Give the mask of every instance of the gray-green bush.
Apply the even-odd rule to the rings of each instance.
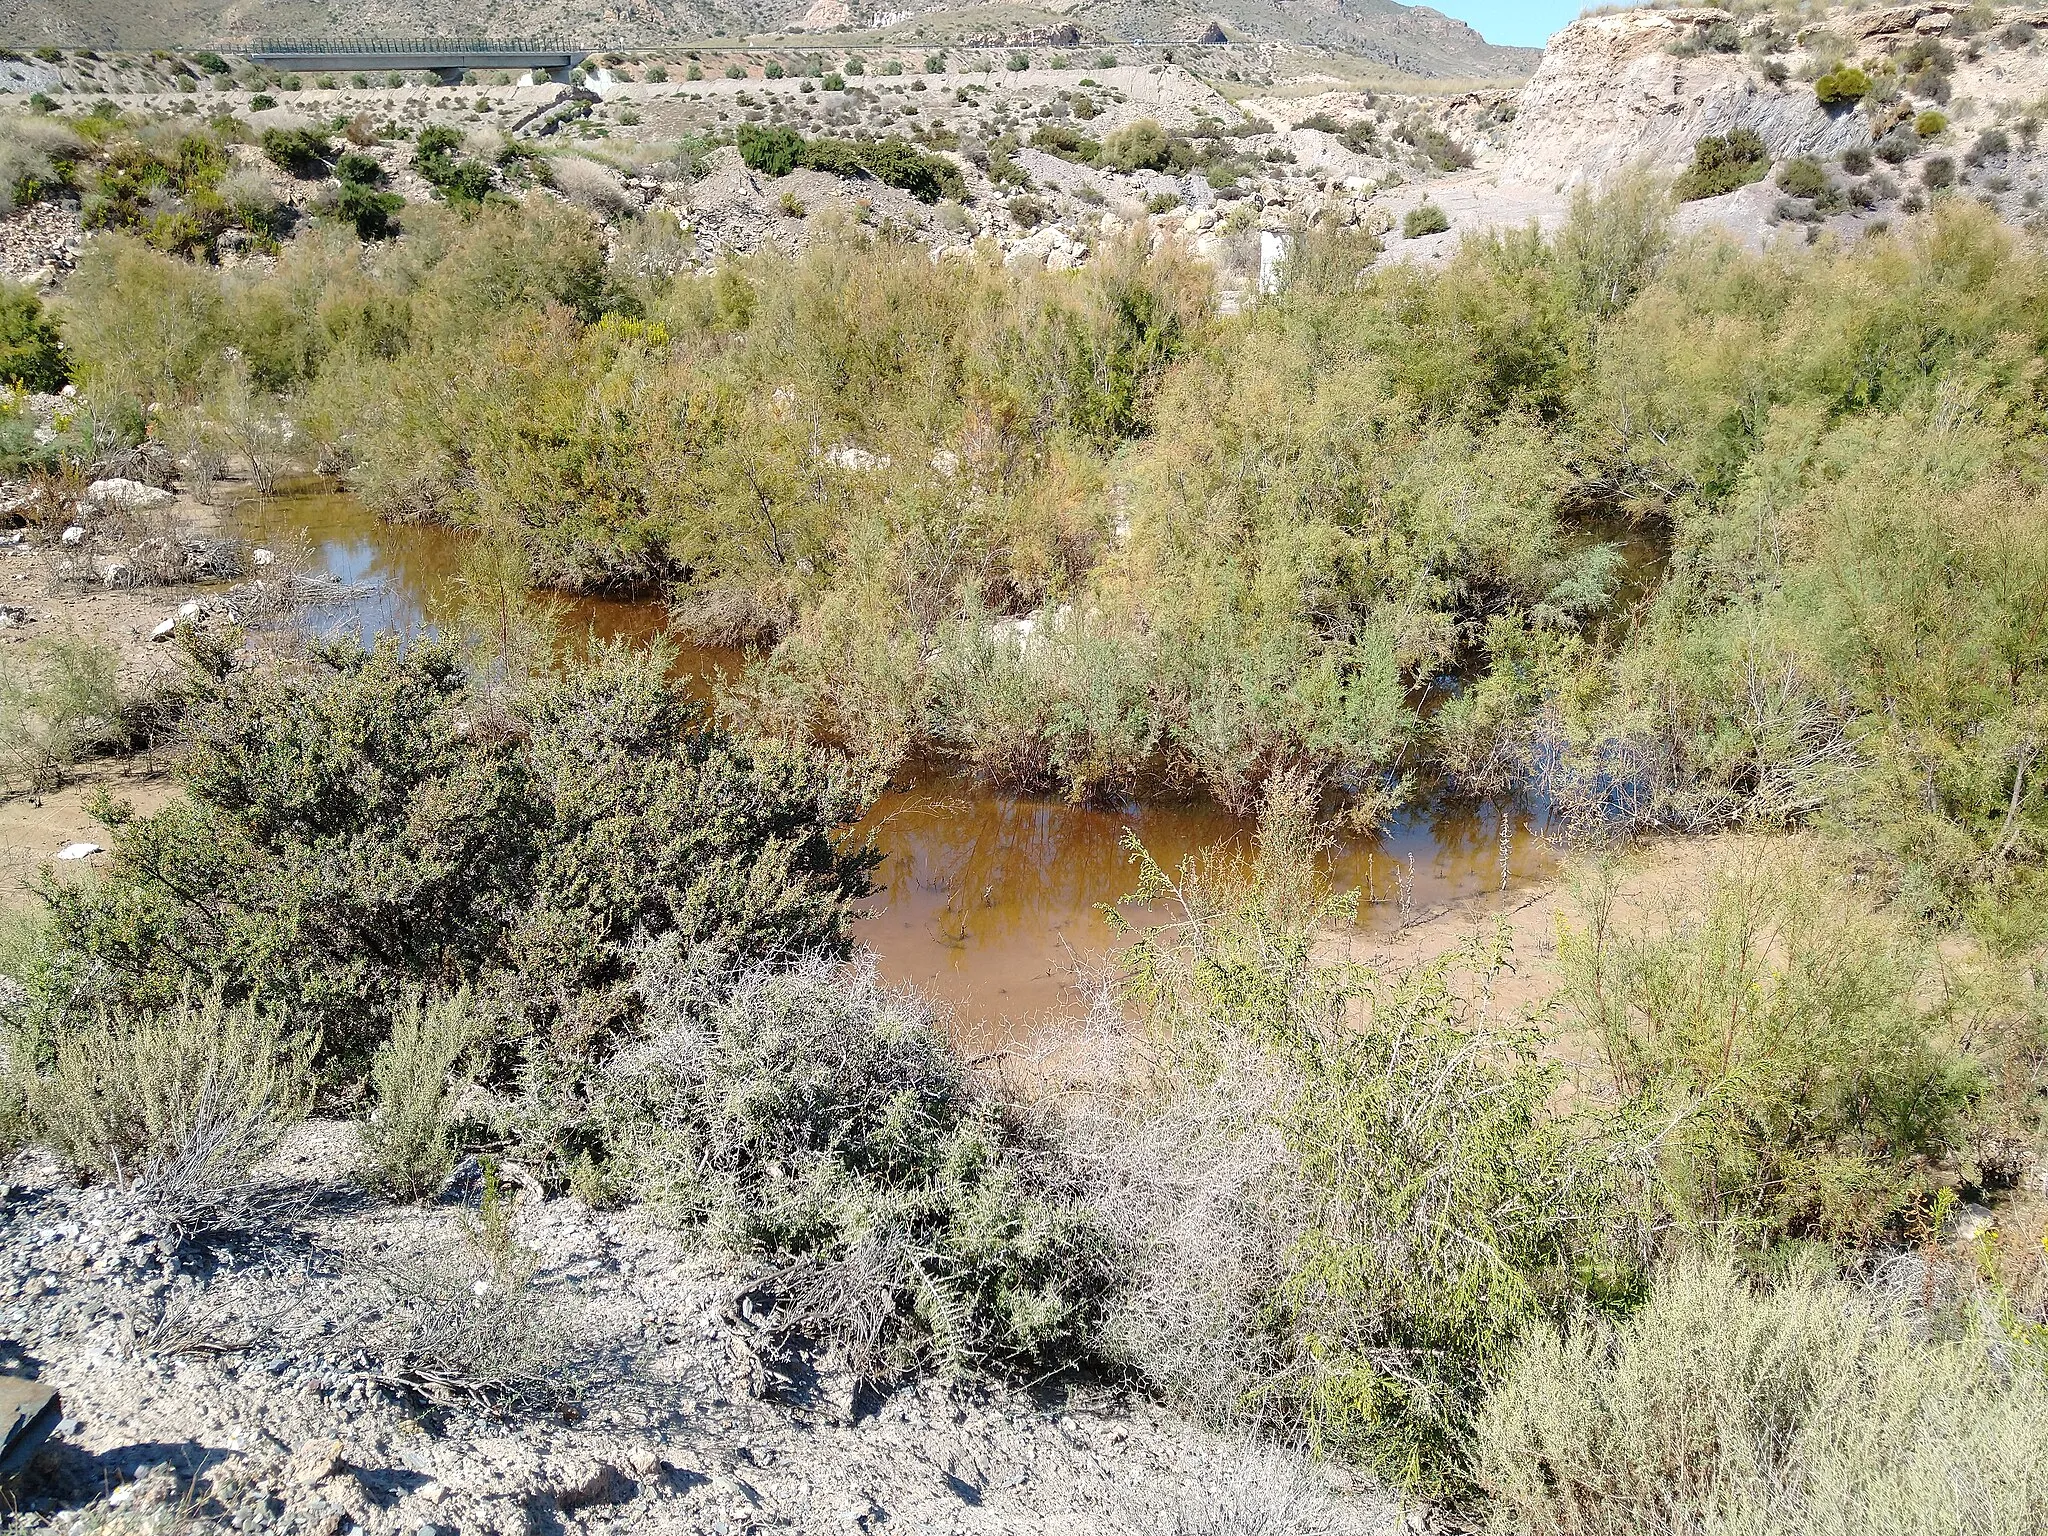
[[[409,996],[394,1016],[389,1037],[373,1055],[369,1079],[375,1102],[361,1128],[366,1170],[374,1183],[403,1198],[415,1198],[435,1188],[453,1168],[452,1116],[466,1081],[461,1069],[480,1041],[473,1000],[466,988],[442,997]]]
[[[857,1370],[882,1378],[923,1360],[942,1368],[1045,1372],[1084,1357],[1107,1276],[1104,1244],[1066,1155],[1008,1107],[971,1084],[928,1001],[880,983],[871,961],[851,966],[819,953],[792,957],[787,969],[746,960],[730,972],[715,954],[665,939],[640,957],[638,988],[645,1003],[646,1040],[612,1060],[604,1074],[597,1128],[624,1181],[722,1247],[773,1267],[767,1287],[786,1331],[838,1341]]]
[[[136,1017],[108,1015],[58,1032],[49,1049],[49,1064],[27,1079],[28,1105],[38,1135],[82,1173],[112,1181],[174,1230],[191,1231],[233,1225],[253,1211],[250,1172],[288,1127],[304,1116],[311,1102],[314,1037],[292,1031],[285,1019],[250,1002],[227,1003],[218,988],[200,992],[189,983],[176,1002]]]

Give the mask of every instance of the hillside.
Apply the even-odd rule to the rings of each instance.
[[[272,35],[567,35],[594,45],[628,47],[706,36],[833,31],[1000,41],[1045,36],[1070,27],[1079,38],[1196,42],[1217,25],[1234,40],[1293,42],[1325,47],[1424,77],[1524,77],[1540,59],[1538,50],[1495,47],[1469,27],[1426,7],[1403,6],[1391,0],[1221,0],[1083,0],[1079,3],[953,5],[934,0],[881,4],[832,0],[574,0],[554,5],[528,0],[375,0],[346,8],[320,0],[0,0],[0,35],[16,43],[101,47],[233,45]]]

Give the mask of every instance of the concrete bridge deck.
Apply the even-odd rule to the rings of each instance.
[[[422,71],[457,81],[469,70],[533,70],[562,80],[593,51],[550,40],[370,39],[338,39],[307,41],[270,40],[259,42],[249,55],[252,62],[272,68],[314,72]]]

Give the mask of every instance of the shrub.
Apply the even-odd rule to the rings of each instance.
[[[233,675],[190,719],[191,746],[178,767],[185,797],[115,830],[113,866],[96,886],[46,889],[74,969],[141,1008],[162,1006],[185,986],[186,955],[207,954],[232,999],[259,990],[347,1057],[366,1058],[411,987],[473,980],[486,985],[521,1028],[551,1027],[557,1048],[579,1053],[626,1021],[634,1004],[624,988],[631,947],[668,930],[750,951],[846,946],[845,925],[874,859],[864,847],[840,847],[832,830],[857,808],[848,784],[794,753],[747,750],[706,725],[695,706],[663,683],[664,656],[601,646],[591,661],[534,681],[508,703],[477,683],[447,646],[335,647],[307,666]]]
[[[1818,77],[1815,82],[1816,97],[1822,107],[1831,111],[1844,111],[1852,108],[1870,93],[1871,83],[1867,74],[1852,65],[1842,64]]]
[[[844,91],[846,87],[846,82],[842,75],[836,71],[826,73],[820,83],[821,88],[826,91]]]
[[[1021,227],[1028,229],[1035,228],[1046,220],[1051,210],[1043,200],[1027,194],[1022,194],[1008,200],[1005,207],[1010,217]]]
[[[1986,130],[1978,136],[1965,156],[1965,164],[1975,167],[1990,161],[2003,159],[2012,150],[2009,136],[2001,129],[1995,127]]]
[[[68,632],[0,651],[0,787],[50,790],[58,786],[66,771],[87,755],[122,744],[127,740],[118,675],[118,658],[112,647],[99,638]]]
[[[1535,1062],[1530,1040],[1494,1022],[1486,1002],[1494,956],[1471,949],[1400,975],[1317,959],[1320,935],[1355,912],[1356,894],[1333,899],[1314,868],[1312,783],[1298,776],[1270,784],[1255,861],[1188,866],[1172,881],[1133,844],[1142,879],[1133,901],[1166,901],[1173,918],[1139,934],[1127,959],[1132,994],[1161,1068],[1149,1114],[1167,1133],[1139,1136],[1101,1197],[1119,1231],[1135,1231],[1141,1269],[1109,1325],[1110,1345],[1170,1395],[1204,1411],[1302,1434],[1316,1447],[1363,1461],[1392,1483],[1438,1495],[1462,1483],[1470,1419],[1522,1330],[1591,1284],[1616,1282],[1625,1268],[1607,1152],[1547,1112],[1555,1072]]]
[[[1785,163],[1778,172],[1777,183],[1783,192],[1792,197],[1812,200],[1820,198],[1830,189],[1831,183],[1825,170],[1813,158],[1801,157]]]
[[[1695,1259],[1662,1274],[1644,1306],[1619,1326],[1586,1322],[1568,1331],[1539,1330],[1524,1347],[1478,1418],[1477,1479],[1494,1501],[1496,1528],[1541,1536],[1634,1536],[1641,1531],[1860,1531],[1872,1526],[1917,1534],[2031,1530],[2048,1521],[2048,1489],[2033,1471],[2040,1423],[2048,1408],[2048,1377],[2024,1365],[2005,1364],[1981,1337],[1927,1338],[1907,1320],[1884,1317],[1847,1286],[1793,1277],[1770,1291],[1753,1288],[1727,1262]]]
[[[738,80],[747,78],[747,71],[744,66],[737,63],[728,65],[724,72],[726,78]]]
[[[784,67],[780,62],[771,60],[764,67],[764,78],[777,80],[785,78],[786,72]]]
[[[533,1284],[538,1258],[512,1237],[510,1201],[502,1192],[493,1165],[485,1164],[483,1202],[465,1245],[407,1252],[381,1264],[374,1273],[397,1303],[369,1337],[396,1368],[397,1383],[434,1408],[457,1406],[501,1412],[507,1408],[558,1414],[575,1404],[596,1375],[596,1362],[587,1358],[580,1318],[554,1293]]]
[[[1153,119],[1143,118],[1113,132],[1101,143],[1101,162],[1127,174],[1142,170],[1164,170],[1171,164],[1172,145],[1164,129]]]
[[[267,93],[259,92],[252,96],[249,106],[252,112],[259,112],[272,110],[276,108],[278,104],[275,98]]]
[[[70,380],[70,370],[55,326],[47,319],[40,300],[32,290],[12,282],[0,281],[0,382],[29,392],[56,393]]]
[[[1937,138],[1946,131],[1949,125],[1946,115],[1941,112],[1929,109],[1917,115],[1913,122],[1913,130],[1921,140]]]
[[[1021,72],[1029,69],[1031,62],[1029,56],[1021,52],[1012,52],[1006,60],[1006,68],[1012,72]]]
[[[333,154],[332,145],[326,135],[310,128],[274,128],[263,131],[261,142],[264,153],[273,163],[295,177],[306,178],[325,174],[327,161]]]
[[[1921,176],[1922,183],[1930,190],[1941,190],[1953,185],[1956,178],[1955,162],[1947,156],[1935,156],[1929,158],[1922,167]]]
[[[608,1147],[632,1184],[725,1247],[773,1264],[780,1327],[839,1341],[864,1377],[888,1377],[923,1359],[950,1371],[984,1368],[1037,1373],[1073,1362],[1086,1347],[1107,1275],[1102,1241],[1060,1155],[1011,1113],[972,1088],[927,1002],[881,985],[869,960],[850,970],[826,955],[798,956],[786,971],[755,963],[727,974],[716,957],[666,939],[642,957],[639,980],[648,1037],[608,1066],[601,1115]]]
[[[387,238],[395,234],[391,216],[404,206],[403,199],[396,194],[381,190],[384,173],[379,163],[368,155],[352,152],[343,154],[335,164],[335,175],[342,187],[334,205],[336,216],[352,225],[358,238],[366,241]]]
[[[1402,220],[1402,231],[1404,238],[1413,239],[1446,232],[1450,229],[1450,222],[1444,210],[1432,202],[1426,201],[1407,211]]]
[[[437,1188],[454,1166],[451,1119],[466,1081],[460,1070],[481,1039],[471,994],[461,990],[443,997],[408,996],[394,1015],[390,1036],[375,1052],[369,1078],[375,1106],[359,1130],[372,1183],[403,1198],[417,1198]]]
[[[1559,946],[1570,1019],[1603,1047],[1607,1068],[1621,1094],[1659,1101],[1673,1120],[1662,1167],[1667,1201],[1682,1219],[1749,1246],[1793,1236],[1866,1243],[1895,1225],[1925,1187],[1922,1168],[1949,1148],[1976,1085],[1973,1074],[1935,1044],[1932,1026],[1914,1006],[1924,961],[1895,923],[1872,916],[1830,889],[1798,854],[1750,851],[1710,871],[1696,912],[1671,911],[1656,926],[1625,936],[1612,927],[1612,888],[1596,880],[1585,897],[1585,929],[1569,930]]]
[[[1752,130],[1738,128],[1723,136],[1705,136],[1696,144],[1692,164],[1678,179],[1672,190],[1679,201],[1698,200],[1722,195],[1760,180],[1769,171],[1771,160],[1763,140]]]
[[[1853,147],[1842,152],[1841,161],[1843,170],[1849,175],[1858,176],[1866,175],[1873,169],[1873,156],[1871,151],[1858,147]]]
[[[820,138],[806,141],[789,129],[770,128],[742,138],[742,155],[754,154],[767,174],[787,174],[772,167],[797,164],[849,178],[868,177],[907,191],[923,202],[936,202],[943,196],[959,196],[965,188],[957,168],[940,157],[923,153],[899,135],[873,141]]]
[[[207,50],[203,50],[193,55],[194,62],[209,75],[225,75],[231,73],[231,67],[218,53]]]
[[[646,73],[646,80],[651,83],[666,83],[669,78],[669,73],[665,65],[657,63],[649,67]]]
[[[176,1001],[149,1016],[129,1019],[114,1014],[63,1032],[56,1040],[52,1065],[30,1084],[30,1107],[39,1135],[79,1171],[110,1180],[176,1230],[188,1234],[233,1225],[251,1213],[250,1171],[310,1105],[312,1037],[286,1030],[285,1020],[250,1003],[225,1004],[218,989],[198,993],[189,981]]]
[[[601,218],[615,220],[626,217],[640,206],[612,171],[598,162],[575,156],[561,156],[549,163],[549,172],[555,188],[566,200]]]

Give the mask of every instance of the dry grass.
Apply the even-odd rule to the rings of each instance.
[[[1771,1290],[1754,1289],[1725,1262],[1692,1261],[1665,1272],[1647,1304],[1619,1327],[1588,1323],[1566,1333],[1543,1330],[1533,1336],[1479,1418],[1477,1477],[1493,1498],[1493,1528],[1523,1536],[1936,1536],[2037,1531],[2048,1525],[2048,1461],[2041,1436],[2048,1421],[2048,1381],[2037,1365],[2009,1359],[2001,1336],[1929,1337],[1840,1283],[1796,1279]]]

